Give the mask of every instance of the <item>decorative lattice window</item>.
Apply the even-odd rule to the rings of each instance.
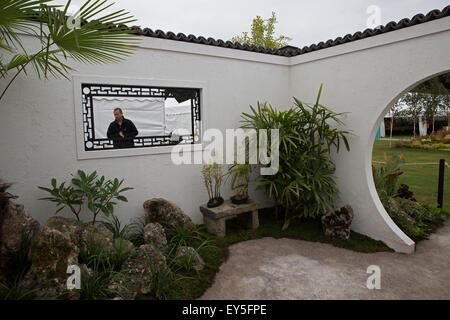
[[[113,113],[114,108],[120,108],[123,112],[124,118],[130,120],[138,130],[138,134],[132,139],[132,143],[126,148],[148,148],[160,146],[169,146],[177,144],[192,144],[199,143],[201,135],[200,128],[201,124],[200,99],[201,90],[197,88],[144,86],[138,85],[121,85],[90,83],[81,82],[81,95],[84,151],[106,150],[118,148],[114,141],[107,136],[106,132],[110,124],[115,121]]]

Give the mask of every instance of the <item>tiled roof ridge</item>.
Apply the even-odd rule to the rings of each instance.
[[[410,19],[405,18],[397,22],[392,21],[383,26],[373,29],[369,28],[363,31],[359,31],[353,34],[348,34],[343,37],[339,37],[335,39],[330,39],[325,42],[321,42],[300,48],[292,46],[288,46],[278,49],[274,49],[228,41],[225,41],[220,39],[206,38],[202,36],[188,35],[181,33],[176,34],[173,32],[165,32],[161,30],[153,30],[149,28],[142,29],[137,27],[132,27],[133,33],[149,37],[179,41],[228,48],[253,52],[282,56],[291,57],[343,44],[367,38],[401,29],[420,24],[450,16],[450,4],[441,10],[436,9],[431,11],[425,15],[421,14],[417,14]]]

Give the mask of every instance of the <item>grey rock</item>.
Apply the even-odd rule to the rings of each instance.
[[[22,204],[14,203],[10,201],[5,211],[3,223],[1,226],[2,230],[1,235],[2,235],[1,244],[2,244],[1,253],[4,254],[7,248],[13,252],[18,252],[21,246],[22,235],[29,234],[30,238],[38,233],[40,229],[40,224],[26,212]]]
[[[185,258],[189,259],[192,264],[192,268],[198,271],[202,270],[204,267],[205,263],[201,256],[196,252],[194,248],[185,246],[181,246],[177,248],[176,255],[176,259]]]
[[[52,216],[46,221],[45,226],[49,227],[49,228],[57,230],[64,234],[68,235],[71,239],[73,243],[77,243],[82,232],[84,228],[84,223],[80,221],[74,219],[58,216]]]
[[[38,234],[32,241],[29,254],[29,258],[31,262],[31,274],[29,278],[38,281],[42,294],[48,297],[53,297],[57,298],[62,296],[69,297],[77,294],[72,291],[67,290],[67,267],[70,265],[78,265],[78,256],[79,250],[72,242],[69,236],[47,226],[43,226]]]
[[[151,284],[153,276],[153,272],[163,269],[167,269],[166,260],[165,256],[154,246],[150,244],[146,244],[140,246],[136,252],[126,260],[122,267],[122,271],[126,280],[120,280],[113,283],[123,299],[127,300],[134,299],[137,294],[148,294],[151,290]]]
[[[104,253],[113,249],[113,233],[104,227],[100,226],[95,226],[90,223],[85,223],[74,219],[57,216],[53,216],[46,221],[45,226],[58,231],[68,236],[74,245],[78,245],[84,250],[88,250],[89,246],[97,246],[103,247]]]
[[[167,247],[167,240],[166,235],[164,229],[162,225],[158,223],[149,223],[145,226],[144,231],[144,241],[148,244],[152,244],[152,243],[158,246],[159,247]]]
[[[160,198],[154,198],[144,202],[143,206],[146,212],[145,219],[146,224],[154,222],[158,222],[165,227],[167,232],[167,226],[188,227],[195,227],[195,226],[189,216],[185,213],[177,206],[173,203],[167,200]]]

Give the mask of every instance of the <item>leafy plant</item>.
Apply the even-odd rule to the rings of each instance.
[[[196,260],[196,251],[192,252],[187,252],[183,255],[179,256],[176,260],[176,264],[186,271],[191,271],[194,269],[194,265]]]
[[[0,287],[3,287],[4,293],[0,296],[0,300],[32,300],[37,299],[37,293],[39,290],[38,284],[36,280],[28,282],[24,281],[25,273],[21,272],[19,276],[12,281],[13,282],[5,283],[0,282]]]
[[[251,29],[251,35],[249,36],[248,32],[243,32],[241,36],[236,36],[232,38],[232,41],[250,45],[261,46],[267,48],[272,48],[277,49],[286,46],[288,41],[292,39],[284,35],[281,35],[274,39],[275,24],[277,23],[275,12],[272,12],[272,16],[269,18],[264,20],[259,16],[253,19]]]
[[[209,164],[203,165],[202,170],[202,175],[204,182],[205,186],[207,190],[210,202],[221,198],[220,193],[220,189],[225,175],[222,172],[222,166],[215,162],[213,164]]]
[[[0,4],[0,37],[1,49],[13,54],[9,62],[0,57],[0,76],[5,78],[11,70],[16,70],[0,96],[0,101],[9,87],[21,72],[26,72],[27,67],[31,66],[39,78],[51,76],[68,78],[68,72],[74,70],[67,63],[69,58],[82,63],[91,63],[100,64],[116,62],[120,62],[133,53],[137,46],[139,38],[130,35],[133,31],[124,25],[137,20],[123,10],[119,10],[109,13],[104,12],[113,5],[100,0],[88,0],[84,3],[73,21],[67,18],[70,1],[60,10],[61,6],[52,4],[52,0],[2,0]],[[30,53],[26,50],[19,35],[21,33],[38,40],[39,47],[36,52]]]
[[[28,272],[31,266],[31,262],[29,259],[29,252],[34,234],[34,232],[26,230],[21,232],[20,237],[20,243],[17,251],[5,246],[1,257],[4,262],[3,275],[4,276],[3,281],[0,281],[0,286],[3,287],[6,292],[1,298],[5,300],[28,300],[36,298],[36,293],[38,290],[35,281],[24,281],[24,277]]]
[[[450,214],[438,208],[425,204],[401,198],[391,198],[384,203],[386,210],[392,219],[403,232],[414,241],[420,241],[418,240],[428,239],[429,235],[448,218]]]
[[[132,256],[135,251],[135,249],[127,240],[119,238],[117,238],[114,242],[111,250],[108,254],[108,258],[107,258],[109,262],[113,267],[114,270],[119,271],[122,267],[123,263],[131,256]]]
[[[128,240],[132,242],[135,247],[139,247],[141,245],[145,243],[144,236],[144,229],[146,224],[145,217],[140,217],[136,219],[130,224],[130,229],[128,237]]]
[[[107,243],[103,241],[99,241],[99,238],[96,237],[95,231],[88,231],[84,237],[80,237],[77,244],[79,249],[79,255],[78,255],[80,263],[83,263],[89,266],[96,263],[108,264],[109,263],[108,259],[110,248]]]
[[[112,214],[108,217],[106,221],[100,221],[100,224],[114,234],[114,238],[118,238],[129,239],[130,233],[134,225],[130,224],[125,225],[122,227],[120,220],[113,214]]]
[[[243,199],[248,197],[248,190],[252,168],[251,164],[246,163],[242,164],[234,163],[236,164],[231,165],[228,172],[231,176],[231,187],[236,193],[235,197],[239,199]]]
[[[388,161],[386,154],[384,153],[384,157],[386,161],[386,164],[377,168],[372,165],[372,170],[375,186],[379,196],[382,202],[391,197],[395,196],[396,192],[398,189],[398,180],[399,176],[404,173],[399,169],[405,162],[403,155],[398,155],[391,157]]]
[[[172,273],[171,269],[169,267],[162,265],[158,265],[150,264],[150,268],[152,273],[152,279],[150,287],[150,294],[159,300],[163,300],[167,299],[172,290],[173,283],[182,276],[178,275]]]
[[[270,129],[279,129],[279,171],[274,175],[261,176],[256,185],[265,189],[266,196],[275,199],[277,215],[279,205],[284,206],[285,213],[283,230],[287,228],[292,217],[313,217],[318,216],[333,208],[338,192],[334,179],[335,166],[330,157],[332,147],[339,151],[341,141],[349,148],[346,136],[349,132],[332,127],[330,122],[334,122],[336,126],[343,124],[339,118],[343,114],[333,112],[319,103],[322,87],[321,85],[314,105],[303,103],[294,97],[294,106],[285,111],[279,111],[266,103],[257,105],[256,109],[250,106],[251,113],[242,113],[242,129],[267,129],[270,137]],[[272,150],[268,151],[270,158]]]
[[[112,180],[106,180],[104,176],[99,178],[96,171],[90,174],[86,174],[83,170],[78,170],[77,175],[71,181],[71,186],[66,186],[64,181],[58,186],[55,177],[51,181],[52,188],[43,187],[39,186],[38,188],[49,193],[50,197],[41,198],[38,200],[47,200],[56,203],[58,208],[55,214],[68,206],[79,221],[79,215],[83,204],[86,203],[88,209],[93,215],[93,219],[92,224],[95,224],[97,215],[101,212],[107,217],[114,212],[114,207],[117,203],[112,200],[116,200],[127,202],[127,198],[122,195],[123,192],[134,189],[130,187],[121,188],[124,180],[119,180],[116,178]]]
[[[94,259],[90,266],[91,269],[81,268],[81,281],[80,300],[92,300],[109,299],[115,296],[120,296],[123,289],[127,287],[123,286],[119,290],[118,286],[119,280],[126,281],[125,273],[115,270],[113,265],[104,265],[99,259]]]

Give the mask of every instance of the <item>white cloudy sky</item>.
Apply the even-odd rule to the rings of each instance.
[[[398,21],[405,17],[409,18],[418,13],[426,13],[433,9],[441,9],[450,4],[450,0],[300,0],[165,0],[115,0],[115,5],[111,8],[120,9],[126,9],[139,20],[134,24],[144,27],[166,31],[179,32],[218,39],[229,40],[236,35],[240,35],[242,31],[249,31],[252,20],[257,15],[267,19],[274,10],[278,20],[276,28],[276,34],[283,34],[292,38],[289,44],[301,47],[334,38],[366,29],[366,23],[368,16],[366,12],[367,6],[376,5],[381,8],[381,24],[385,24],[391,21]],[[72,0],[73,9],[77,9],[86,0]],[[58,0],[54,2],[65,4],[65,0]]]

